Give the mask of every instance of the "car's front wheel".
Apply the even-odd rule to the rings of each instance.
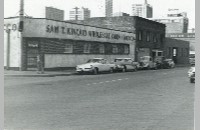
[[[93,70],[93,74],[96,75],[98,74],[98,68],[94,68]]]

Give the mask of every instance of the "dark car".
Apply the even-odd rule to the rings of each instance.
[[[163,68],[167,69],[172,68],[176,67],[175,66],[175,64],[173,60],[171,59],[165,59],[163,62]]]

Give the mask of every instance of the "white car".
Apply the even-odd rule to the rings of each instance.
[[[129,71],[127,70],[137,71],[138,65],[139,65],[138,62],[134,62],[131,58],[116,58],[115,60],[114,58],[114,62],[116,65],[116,70],[118,70],[124,72]]]
[[[76,71],[79,73],[90,72],[94,74],[98,74],[99,72],[110,71],[108,72],[113,72],[116,66],[117,65],[109,63],[106,59],[100,58],[92,58],[94,59],[89,59],[87,63],[79,65],[76,66]]]
[[[155,62],[154,62],[152,57],[150,56],[142,56],[144,57],[140,57],[139,64],[140,64],[140,68],[145,69],[157,69],[157,66]]]
[[[188,76],[190,80],[191,83],[194,83],[195,81],[195,67],[194,66],[190,68],[188,72]]]

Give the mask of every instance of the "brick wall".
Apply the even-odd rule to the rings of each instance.
[[[165,41],[164,52],[164,56],[167,58],[173,59],[173,52],[172,52],[174,47],[178,49],[177,56],[177,64],[188,64],[189,62],[189,42],[187,41],[179,40],[170,38],[166,38]]]

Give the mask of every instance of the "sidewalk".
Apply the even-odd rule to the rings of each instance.
[[[68,76],[76,74],[76,71],[75,70],[71,70],[55,71],[44,71],[44,73],[42,74],[39,73],[38,75],[37,71],[22,71],[6,70],[4,68],[4,77],[47,77],[62,76]]]

